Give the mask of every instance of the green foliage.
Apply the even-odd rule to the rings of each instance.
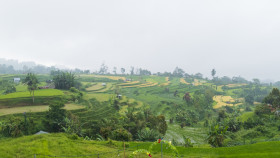
[[[251,105],[253,105],[254,101],[254,96],[251,94],[247,94],[249,95],[245,96],[245,102]]]
[[[53,77],[53,81],[55,85],[55,88],[58,89],[65,89],[67,90],[71,88],[71,87],[75,87],[78,88],[82,85],[81,84],[77,82],[76,77],[75,75],[70,72],[71,73],[67,72],[64,72],[60,71],[56,73]]]
[[[280,93],[279,89],[275,88],[273,88],[272,92],[267,96],[266,96],[263,100],[264,103],[272,105],[273,108],[280,108]]]
[[[219,124],[211,126],[208,133],[208,137],[206,139],[210,145],[211,144],[214,147],[222,147],[223,145],[224,140],[226,137],[228,133],[227,131],[228,127],[227,126],[223,126]]]
[[[163,140],[159,140],[157,141],[156,141],[150,145],[149,150],[149,151],[154,152],[155,152],[158,147],[159,149],[159,146],[164,146],[162,147],[166,149],[164,150],[168,150],[171,154],[172,152],[172,157],[179,157],[179,153],[176,147],[172,145],[172,142],[170,141]]]
[[[34,104],[34,93],[35,91],[38,87],[39,82],[36,75],[32,73],[28,73],[26,77],[23,81],[23,83],[27,84],[28,88],[29,93],[30,91],[30,96],[33,91],[33,97],[32,95],[33,101]]]
[[[183,128],[185,126],[190,126],[196,124],[199,120],[199,116],[195,111],[191,110],[184,110],[186,111],[181,110],[180,111],[176,113],[176,120],[177,122],[182,124]]]
[[[10,118],[8,122],[5,122],[1,123],[1,128],[0,126],[1,132],[1,134],[6,137],[18,137],[23,135],[24,123],[20,118],[12,118],[14,117]]]
[[[79,120],[77,116],[76,116],[71,113],[70,112],[66,118],[65,117],[63,122],[62,128],[65,133],[71,134],[75,134],[81,136],[82,136],[82,128]]]
[[[116,140],[127,141],[131,141],[132,139],[132,134],[128,131],[122,128],[118,128],[120,129],[117,129],[111,132],[110,138]]]
[[[66,114],[66,110],[61,108],[65,107],[63,102],[55,102],[51,104],[50,103],[49,110],[46,115],[45,126],[46,127],[48,131],[53,132],[58,132],[62,130],[62,126],[61,126],[64,122],[64,121]]]
[[[194,144],[192,143],[190,138],[188,138],[185,136],[183,136],[184,143],[183,146],[186,147],[193,147]]]
[[[144,129],[143,129],[139,131],[138,130],[137,136],[138,134],[138,140],[143,141],[154,141],[162,137],[162,135],[157,131],[153,129],[146,128]]]
[[[79,90],[74,87],[71,87],[70,90],[70,92],[73,92],[67,97],[66,98],[66,99],[74,102],[80,102],[81,101],[83,97],[83,93]]]
[[[164,115],[159,115],[158,117],[157,115],[158,123],[158,129],[159,133],[160,133],[164,135],[165,135],[166,132],[168,127],[167,123],[166,123]]]
[[[7,94],[11,93],[16,92],[16,88],[14,84],[10,81],[6,80],[0,80],[0,91],[4,91],[3,94]]]
[[[268,105],[262,105],[264,104],[256,106],[255,110],[254,111],[255,114],[259,116],[266,115],[272,114],[271,113],[271,107]]]

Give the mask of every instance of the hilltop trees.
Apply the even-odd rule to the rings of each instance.
[[[134,68],[135,67],[131,66],[130,73],[132,75],[134,75]]]
[[[137,70],[139,71],[139,75],[151,75],[151,72],[148,70],[139,68],[141,69]]]
[[[173,72],[173,76],[179,77],[183,77],[185,73],[186,72],[182,69],[178,67],[177,66]]]
[[[125,70],[125,68],[121,68],[121,72],[124,76]]]
[[[272,105],[273,108],[279,108],[280,106],[280,93],[279,89],[275,88],[273,88],[272,92],[267,96],[265,97],[263,101],[264,103]]]
[[[214,69],[212,69],[211,74],[214,80],[215,73],[216,75],[216,70]]]
[[[27,84],[28,88],[27,86],[29,92],[31,93],[29,94],[33,93],[32,100],[33,98],[33,104],[34,102],[34,93],[38,86],[39,82],[35,74],[31,73],[28,73],[26,77],[23,82],[23,83]]]
[[[107,74],[108,70],[108,66],[106,65],[104,64],[106,63],[102,63],[101,68],[100,66],[99,74]]]
[[[116,76],[117,72],[117,67],[114,67],[113,70],[113,72]]]

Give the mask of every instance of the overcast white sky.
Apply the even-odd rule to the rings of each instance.
[[[128,68],[132,66],[146,68],[154,72],[172,71],[177,65],[190,74],[200,72],[209,77],[211,69],[215,68],[218,76],[236,76],[240,75],[249,79],[254,78],[280,80],[279,68],[280,64],[280,0],[261,0],[167,0],[77,0],[0,0],[0,58],[17,59],[21,61],[33,61],[44,64],[56,64],[94,70],[98,69],[103,61],[111,68],[115,66]]]

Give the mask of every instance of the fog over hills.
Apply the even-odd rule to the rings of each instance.
[[[126,0],[116,1],[91,1],[87,0],[80,2],[72,0],[64,1],[39,1],[31,0],[23,2],[24,1],[0,1],[0,53],[2,58],[15,59],[22,61],[34,61],[46,65],[66,65],[67,67],[93,70],[99,67],[103,62],[110,67],[124,67],[128,69],[131,66],[145,68],[154,72],[173,71],[176,66],[180,67],[190,74],[199,72],[210,77],[210,70],[215,67],[218,76],[242,76],[249,79],[254,78],[280,80],[280,76],[278,72],[280,47],[278,46],[280,34],[279,9],[280,1],[266,1],[255,0],[241,1],[187,1],[181,0],[175,1],[159,0],[151,1],[147,0],[139,1],[130,1]]]

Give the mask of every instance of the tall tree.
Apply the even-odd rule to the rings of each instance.
[[[252,79],[254,84],[256,85],[260,85],[260,80],[256,78],[255,78],[253,79]]]
[[[185,73],[186,72],[182,69],[178,67],[177,66],[173,72],[173,75],[179,77],[183,77]]]
[[[123,74],[125,73],[125,68],[121,68],[122,75]]]
[[[185,93],[185,95],[183,96],[183,100],[185,100],[188,104],[191,100],[190,93],[189,92]]]
[[[101,68],[100,66],[99,74],[107,74],[108,68],[109,67],[104,64],[106,63],[102,63]]]
[[[216,70],[214,69],[212,69],[211,74],[214,80],[214,76],[216,75]]]
[[[26,77],[23,82],[26,84],[27,84],[28,87],[27,87],[30,93],[30,95],[33,93],[32,97],[33,101],[34,104],[34,94],[36,89],[37,89],[39,82],[35,74],[31,73],[28,73]]]
[[[134,68],[135,67],[131,66],[130,73],[132,75],[134,75]]]
[[[114,67],[113,70],[113,71],[116,76],[117,72],[117,67]]]

